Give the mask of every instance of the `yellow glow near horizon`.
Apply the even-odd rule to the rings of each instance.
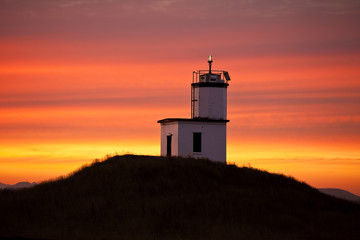
[[[281,143],[269,144],[259,144],[239,143],[235,145],[230,142],[228,149],[228,163],[232,163],[238,166],[249,166],[275,173],[279,173],[291,176],[301,181],[304,181],[315,187],[322,188],[330,187],[346,189],[356,194],[360,194],[360,176],[359,174],[360,170],[359,161],[360,151],[354,146],[350,149],[345,150],[338,146],[323,146],[322,148],[317,145],[311,147],[299,144],[294,145]]]
[[[85,164],[90,163],[96,159],[102,159],[108,155],[127,154],[152,155],[158,155],[159,149],[158,144],[144,141],[128,141],[120,142],[101,142],[97,143],[93,142],[75,143],[56,143],[22,144],[17,146],[11,145],[0,145],[0,177],[7,179],[7,183],[12,184],[21,181],[42,181],[58,177],[58,176],[65,175],[75,170]]]

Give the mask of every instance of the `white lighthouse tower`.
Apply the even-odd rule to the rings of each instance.
[[[208,158],[211,160],[226,163],[226,125],[229,120],[227,120],[227,89],[230,78],[228,72],[220,70],[212,70],[212,64],[213,60],[210,55],[208,60],[209,66],[209,70],[199,70],[193,72],[193,78],[191,86],[191,118],[168,118],[157,121],[161,124],[161,156],[189,156],[197,158]]]

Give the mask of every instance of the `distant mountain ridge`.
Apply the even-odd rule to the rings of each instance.
[[[27,182],[19,182],[15,184],[12,184],[14,185],[8,184],[0,183],[0,189],[5,189],[5,188],[9,189],[13,189],[28,188],[33,186],[37,184],[36,182],[31,182],[33,183]]]
[[[334,188],[318,188],[319,191],[332,196],[339,198],[345,199],[351,201],[357,202],[360,203],[360,196],[354,194],[348,191],[342,189]]]

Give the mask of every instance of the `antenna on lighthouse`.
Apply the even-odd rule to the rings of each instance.
[[[209,72],[211,75],[211,68],[213,60],[212,56],[210,54],[208,58],[209,68]]]

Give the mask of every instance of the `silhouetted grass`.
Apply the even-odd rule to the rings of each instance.
[[[305,184],[285,176],[245,167],[239,168],[235,166],[195,159],[125,155],[112,157],[104,161],[98,161],[75,172],[67,177],[40,184],[32,188],[16,191],[6,190],[0,191],[0,236],[25,237],[51,239],[360,239],[360,205],[328,196]]]

